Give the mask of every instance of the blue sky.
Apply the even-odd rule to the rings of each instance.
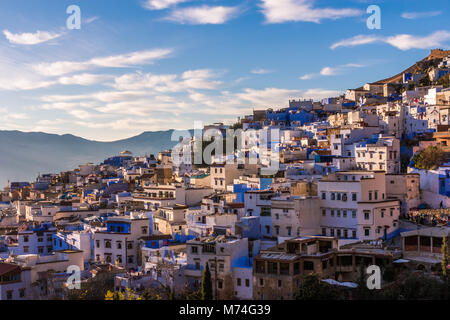
[[[426,56],[431,48],[450,48],[450,33],[448,0],[423,1],[305,0],[89,0],[76,1],[56,0],[1,0],[0,8],[0,130],[39,131],[62,134],[71,133],[85,138],[106,141],[129,137],[144,131],[193,128],[194,121],[231,123],[239,116],[251,113],[252,108],[285,107],[289,98],[320,98],[336,95],[348,89],[395,74]],[[81,10],[81,30],[68,30],[66,8],[77,4]],[[365,12],[369,5],[378,5],[381,10],[381,29],[369,30],[365,22],[370,15]]]

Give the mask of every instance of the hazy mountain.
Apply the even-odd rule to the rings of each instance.
[[[0,131],[0,188],[6,186],[8,180],[15,181],[31,181],[35,179],[38,173],[57,173],[62,171],[75,169],[78,165],[88,162],[98,163],[109,157],[116,155],[126,149],[137,155],[155,154],[164,149],[171,148],[177,143],[170,140],[174,130],[154,132],[145,132],[137,136],[122,140],[107,142],[92,141],[71,135],[61,135],[41,133],[26,133],[18,131]]]

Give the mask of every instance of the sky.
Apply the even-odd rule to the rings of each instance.
[[[416,0],[332,0],[69,0],[1,0],[0,8],[0,129],[75,135],[92,140],[109,141],[130,137],[146,131],[194,128],[194,121],[232,123],[240,116],[251,114],[253,109],[286,107],[289,99],[320,99],[341,94],[348,88],[353,88],[394,75],[428,55],[431,48],[450,49],[449,0],[420,1]],[[366,12],[371,4],[380,7],[381,29],[369,29],[367,21],[374,11]],[[80,8],[80,29],[67,28],[67,20],[73,23],[73,11],[66,12],[71,4]]]

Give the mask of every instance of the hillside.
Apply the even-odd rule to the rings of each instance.
[[[396,83],[402,82],[402,77],[403,73],[411,73],[422,72],[429,68],[432,65],[441,60],[450,54],[450,50],[446,50],[434,49],[428,56],[421,60],[415,63],[415,64],[399,73],[391,77],[381,80],[375,82],[375,84]]]
[[[173,130],[154,132],[145,132],[137,136],[122,140],[110,142],[93,141],[70,135],[61,135],[41,133],[26,133],[18,131],[0,131],[0,147],[3,152],[0,158],[0,188],[4,187],[8,180],[21,181],[27,181],[34,180],[38,173],[48,173],[74,169],[80,164],[88,162],[99,163],[108,157],[116,155],[125,149],[130,151],[137,155],[156,154],[163,149],[172,148],[176,143],[171,141]]]

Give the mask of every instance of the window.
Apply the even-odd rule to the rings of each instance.
[[[282,280],[278,280],[278,288],[281,288],[282,286]]]
[[[25,296],[25,289],[23,288],[19,290],[19,294],[20,298],[24,298]]]
[[[24,242],[29,242],[29,237],[28,236],[24,236]]]
[[[346,218],[347,216],[347,210],[343,210],[343,217]]]
[[[348,230],[344,230],[344,238],[347,239],[348,237]]]
[[[219,263],[219,272],[223,272],[224,270],[224,263]]]
[[[390,215],[392,218],[394,210],[393,208],[390,208]]]
[[[369,201],[373,200],[372,199],[372,191],[369,191]]]
[[[245,286],[248,287],[250,286],[250,280],[249,279],[245,279]]]
[[[134,261],[134,256],[128,256],[128,258],[127,259],[129,264],[132,264]]]
[[[111,263],[112,261],[111,256],[109,255],[107,255],[105,259],[107,263]]]
[[[192,246],[191,249],[191,253],[197,254],[198,252],[198,247],[194,246]]]
[[[264,285],[264,280],[265,279],[261,278],[259,280],[259,284],[262,288]]]
[[[24,246],[23,249],[24,253],[28,253],[29,251],[29,247],[28,246]]]
[[[322,228],[322,235],[325,236],[326,236],[326,228]]]
[[[276,235],[279,235],[279,226],[275,226],[275,229]]]
[[[370,236],[370,228],[365,228],[364,231],[366,237]]]
[[[331,200],[335,200],[335,193],[331,193]]]
[[[304,261],[304,270],[314,270],[314,262],[310,261]]]
[[[239,278],[237,278],[237,286],[241,286],[241,279]]]
[[[334,229],[330,229],[330,236],[334,236]]]
[[[378,191],[375,191],[374,194],[374,199],[377,200],[378,198]]]
[[[385,214],[385,210],[383,208],[381,211],[381,218],[384,218]]]
[[[123,242],[119,241],[117,243],[117,249],[122,249],[122,243]]]
[[[357,194],[356,193],[352,193],[352,201],[357,201]]]
[[[195,268],[196,270],[200,270],[200,263],[201,262],[197,261],[195,263]]]
[[[105,241],[105,248],[111,248],[111,241],[107,241],[109,240]]]
[[[38,242],[43,242],[43,237],[38,237]]]
[[[356,239],[356,232],[354,229],[352,232],[352,238]]]
[[[96,240],[96,247],[99,248],[100,246],[100,241],[98,240]]]
[[[365,220],[369,220],[370,218],[370,211],[364,211],[364,218]]]
[[[341,235],[341,231],[339,228],[337,231],[337,235],[340,239]]]
[[[334,210],[331,210],[331,216],[334,217]]]
[[[322,211],[322,216],[326,216],[326,211],[324,208]]]
[[[341,215],[341,211],[339,210],[337,210],[337,217],[340,217]]]
[[[128,242],[127,245],[127,249],[133,249],[133,243],[132,242]]]
[[[326,192],[322,192],[322,200],[326,200]]]
[[[119,264],[122,263],[122,256],[121,255],[117,255],[117,260]]]
[[[356,218],[357,212],[358,211],[354,210],[352,212],[352,218]]]
[[[12,300],[13,295],[13,291],[11,290],[7,291],[6,294],[7,300]]]
[[[347,195],[348,194],[344,193],[342,195],[342,201],[346,202],[348,198],[347,199]]]
[[[44,252],[44,247],[40,246],[38,248],[38,252],[39,254],[43,254]]]
[[[147,234],[148,227],[144,226],[140,229],[142,229],[142,234]]]
[[[287,230],[288,236],[291,236],[291,232],[292,228],[291,227],[287,227]]]

